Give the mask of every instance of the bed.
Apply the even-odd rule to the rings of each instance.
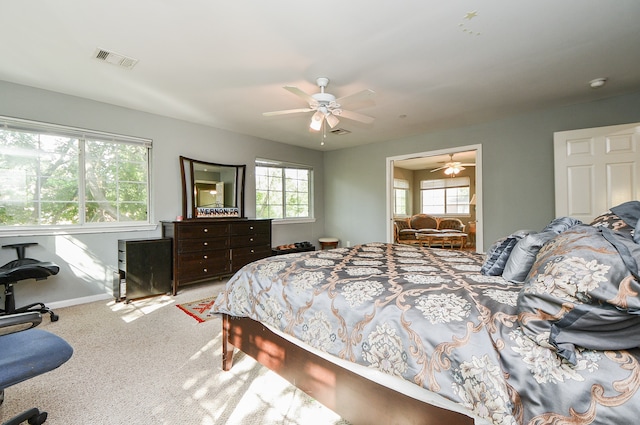
[[[500,258],[497,247],[511,246],[513,252],[526,237],[522,235],[509,245],[499,240],[486,256],[473,252],[381,243],[370,243],[347,248],[282,255],[253,262],[234,275],[216,300],[213,311],[223,315],[223,370],[229,370],[236,347],[283,376],[353,424],[391,423],[404,424],[589,424],[636,423],[640,410],[640,347],[640,286],[620,250],[625,248],[632,258],[640,258],[640,247],[617,229],[612,229],[618,248],[602,234],[610,222],[601,221],[599,226],[576,225],[549,238],[537,250],[524,282],[480,272],[490,258]]]

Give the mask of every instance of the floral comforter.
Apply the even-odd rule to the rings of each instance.
[[[352,247],[271,257],[247,265],[232,278],[217,299],[213,311],[251,318],[270,325],[332,355],[400,377],[454,401],[493,424],[635,424],[640,414],[640,350],[622,351],[578,350],[576,364],[572,365],[558,357],[555,352],[525,335],[518,323],[517,302],[522,285],[508,283],[502,278],[479,273],[484,256],[471,252],[424,248],[402,245],[373,243]]]

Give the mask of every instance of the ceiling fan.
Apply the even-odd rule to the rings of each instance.
[[[458,174],[460,171],[464,170],[466,166],[475,166],[475,163],[464,163],[457,161],[453,161],[453,154],[449,154],[450,158],[450,161],[444,164],[444,166],[431,170],[431,172],[435,172],[440,170],[444,170],[444,174],[453,176]]]
[[[319,131],[322,127],[322,125],[325,120],[332,129],[339,123],[339,117],[369,124],[373,122],[375,118],[349,110],[342,109],[342,105],[359,101],[365,100],[376,94],[373,90],[368,89],[346,96],[337,99],[334,95],[324,92],[330,80],[325,77],[318,77],[316,82],[321,92],[310,95],[296,87],[292,86],[286,86],[283,88],[306,101],[310,105],[306,108],[302,108],[267,112],[262,113],[265,116],[273,116],[289,114],[310,112],[314,111],[310,124],[310,130],[315,131]]]

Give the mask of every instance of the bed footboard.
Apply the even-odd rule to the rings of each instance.
[[[275,334],[258,322],[251,319],[223,315],[222,369],[226,371],[231,369],[234,346],[286,379],[295,386],[340,415],[354,425],[378,423],[406,425],[474,425],[474,420],[468,416],[419,401],[369,380],[311,353]]]

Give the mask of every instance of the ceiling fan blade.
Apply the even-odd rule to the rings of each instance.
[[[375,120],[375,118],[365,115],[353,111],[343,110],[337,110],[333,112],[340,117],[346,118],[351,120],[358,121],[363,123],[370,124]]]
[[[336,99],[336,103],[343,105],[354,102],[366,100],[374,96],[375,92],[369,89],[367,89],[359,92]]]
[[[313,97],[305,92],[294,86],[284,86],[284,90],[285,89],[297,96],[301,98],[311,105],[312,104],[316,104],[317,102]]]
[[[289,114],[301,113],[313,111],[315,109],[309,108],[300,108],[298,109],[283,110],[277,111],[265,112],[264,111],[263,116],[273,116]]]
[[[448,168],[448,166],[442,166],[444,167],[440,167],[432,170],[429,172],[434,172],[444,169]]]

